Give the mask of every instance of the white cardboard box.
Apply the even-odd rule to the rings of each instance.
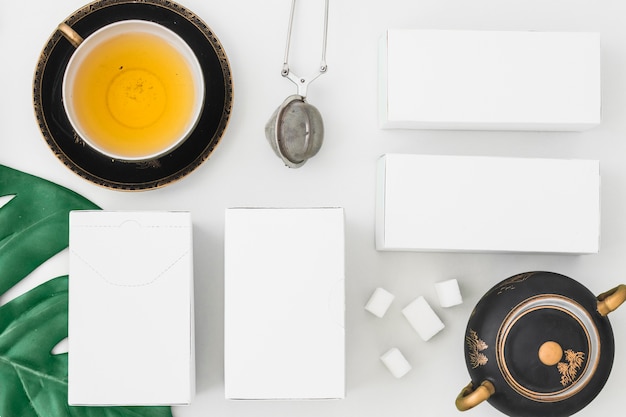
[[[600,221],[600,181],[599,162],[592,160],[527,159],[521,158],[389,154],[381,157],[378,162],[377,185],[376,248],[381,250],[452,251],[487,252],[523,252],[576,254],[597,253],[599,249]]]
[[[225,219],[225,396],[229,399],[336,399],[345,397],[344,269],[344,214],[342,208],[299,208],[293,209],[233,208],[226,210]]]
[[[379,50],[379,116],[381,128],[493,130],[547,130],[578,131],[588,129],[601,123],[601,92],[600,37],[599,33],[495,31],[396,30],[388,30],[381,39]]]
[[[75,211],[70,213],[69,338],[68,402],[72,405],[161,405],[190,404],[195,390],[193,295],[192,227],[190,214],[185,212],[129,212]]]

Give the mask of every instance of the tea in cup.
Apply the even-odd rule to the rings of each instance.
[[[175,149],[192,133],[202,112],[205,90],[202,69],[195,54],[181,37],[169,29],[157,23],[141,20],[124,20],[104,26],[84,39],[66,24],[61,24],[58,29],[76,48],[69,61],[63,79],[62,95],[66,113],[73,128],[82,140],[97,151],[114,159],[137,161],[157,158]]]

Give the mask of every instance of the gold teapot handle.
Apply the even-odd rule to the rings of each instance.
[[[607,316],[611,312],[617,309],[626,299],[626,285],[622,284],[606,292],[601,294],[597,297],[598,301],[597,311],[603,316]]]
[[[487,399],[495,393],[495,387],[489,380],[485,380],[474,390],[473,384],[470,382],[461,392],[457,397],[455,403],[458,410],[463,411],[469,410]]]

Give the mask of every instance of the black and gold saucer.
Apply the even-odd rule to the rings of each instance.
[[[74,131],[65,113],[62,98],[63,73],[75,48],[56,30],[48,40],[37,63],[33,86],[34,109],[39,127],[47,143],[58,158],[76,174],[98,185],[119,190],[146,190],[161,187],[185,177],[208,158],[222,138],[228,123],[232,107],[233,89],[229,63],[222,45],[211,29],[196,15],[184,7],[169,0],[99,0],[82,7],[64,21],[84,37],[113,22],[131,19],[147,20],[158,23],[175,32],[187,42],[196,55],[201,66],[205,82],[205,100],[202,114],[194,130],[182,144],[165,155],[146,161],[128,161],[113,159],[96,151],[86,144]]]

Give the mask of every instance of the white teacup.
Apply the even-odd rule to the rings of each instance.
[[[157,158],[173,150],[186,140],[197,124],[203,108],[205,86],[201,67],[196,56],[187,43],[178,35],[169,29],[157,23],[141,20],[124,20],[104,26],[84,39],[66,24],[59,25],[59,30],[76,48],[69,61],[63,78],[62,95],[66,113],[72,126],[81,139],[97,151],[114,159],[137,161]]]

